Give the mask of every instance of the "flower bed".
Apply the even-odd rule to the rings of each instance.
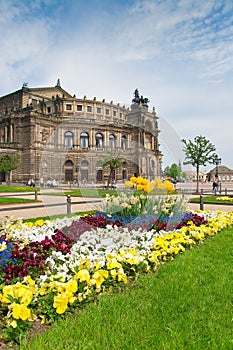
[[[224,228],[233,225],[233,213],[213,212],[182,212],[177,210],[180,205],[180,198],[172,199],[165,197],[159,202],[152,198],[147,198],[142,209],[141,216],[132,215],[136,210],[133,206],[132,197],[128,197],[132,207],[131,214],[125,215],[124,208],[119,212],[120,197],[115,205],[118,210],[109,209],[109,205],[114,199],[107,198],[104,204],[109,210],[82,217],[58,219],[53,221],[47,221],[39,220],[34,223],[25,223],[18,221],[13,223],[9,220],[3,220],[1,224],[0,251],[1,282],[0,297],[0,311],[5,335],[13,340],[17,340],[22,332],[34,322],[50,323],[57,319],[95,299],[97,295],[108,289],[113,289],[136,279],[140,273],[155,271],[161,263],[173,259],[177,254],[202,242],[206,237],[214,235]],[[157,202],[156,206],[151,206],[151,202]],[[153,208],[152,213],[148,208]],[[162,207],[158,210],[160,203]]]

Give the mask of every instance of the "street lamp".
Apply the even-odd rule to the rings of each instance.
[[[216,178],[218,178],[218,167],[221,163],[221,158],[218,158],[217,155],[215,159],[216,171],[216,176],[215,174]]]

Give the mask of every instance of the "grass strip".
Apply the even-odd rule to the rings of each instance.
[[[2,186],[1,184],[0,188],[0,192],[7,192],[5,193],[12,192],[34,192],[36,190],[40,190],[40,188],[38,187],[33,187],[35,188],[28,186]]]
[[[31,199],[15,198],[8,198],[0,197],[0,205],[16,204],[21,203],[34,203],[38,202],[38,201]]]
[[[142,275],[133,285],[128,285],[122,293],[107,293],[101,296],[97,304],[87,305],[84,310],[78,312],[74,315],[58,321],[47,331],[41,335],[34,335],[30,341],[21,344],[20,350],[66,350],[70,349],[81,350],[91,349],[100,350],[205,350],[233,349],[232,320],[233,314],[232,297],[233,293],[232,274],[232,262],[233,228],[223,231],[214,237],[209,238],[197,248],[187,251],[183,254],[178,255],[174,261],[167,262],[159,268],[157,272],[147,275]]]
[[[225,196],[220,196],[214,197],[216,196],[211,196],[209,197],[203,197],[203,202],[207,204],[211,204],[226,205],[233,205],[233,201],[231,200],[221,200],[217,199],[220,197],[224,197]],[[188,201],[191,203],[200,203],[200,197],[194,197],[196,198],[192,198]]]

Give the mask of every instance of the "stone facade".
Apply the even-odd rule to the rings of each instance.
[[[105,181],[109,173],[109,169],[102,167],[103,159],[110,154],[124,159],[122,167],[115,170],[114,176],[117,181],[124,180],[134,175],[143,175],[150,179],[161,176],[161,166],[162,154],[159,149],[158,136],[158,119],[154,107],[151,113],[148,109],[148,99],[133,99],[130,108],[102,100],[98,102],[95,97],[91,100],[86,98],[76,98],[63,89],[58,79],[56,87],[32,88],[24,86],[19,90],[0,98],[0,155],[9,154],[18,154],[20,158],[19,167],[10,173],[10,181],[15,182],[26,182],[33,177],[37,185],[42,177],[44,182],[50,179],[54,179],[60,183],[76,182],[101,183]],[[1,181],[5,181],[8,174],[1,173]]]

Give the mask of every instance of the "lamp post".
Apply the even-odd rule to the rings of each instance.
[[[221,163],[221,158],[218,158],[217,155],[215,159],[216,170],[216,174],[215,175],[217,179],[218,177],[218,168]]]

